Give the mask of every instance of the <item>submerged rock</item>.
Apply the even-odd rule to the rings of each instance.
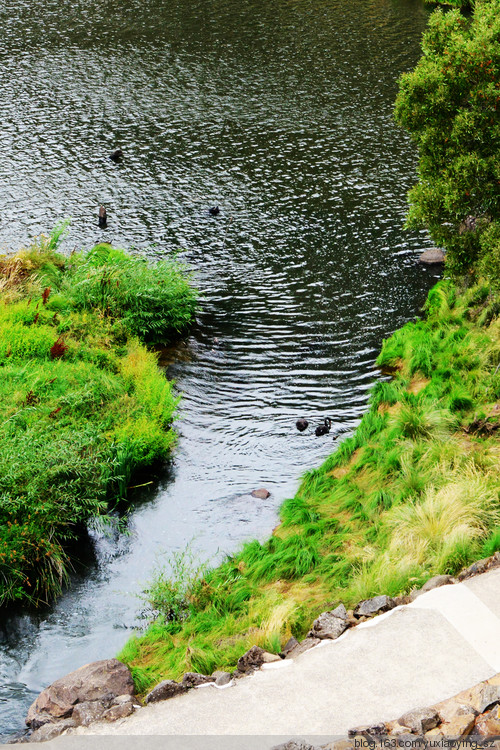
[[[445,253],[441,250],[437,248],[426,250],[419,256],[419,262],[423,264],[429,265],[442,264],[445,262]]]
[[[254,490],[251,492],[251,496],[258,499],[267,499],[270,495],[271,494],[268,490],[264,488],[259,488],[261,489]]]

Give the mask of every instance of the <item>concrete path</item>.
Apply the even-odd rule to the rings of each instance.
[[[76,730],[76,735],[163,735],[161,748],[197,748],[196,739],[186,735],[202,735],[206,741],[200,747],[212,747],[206,740],[219,738],[215,747],[268,748],[290,737],[299,737],[316,745],[346,733],[353,726],[393,719],[413,708],[434,704],[500,671],[500,569],[496,569],[463,583],[445,586],[422,595],[414,602],[361,624],[345,633],[337,641],[326,641],[295,659],[268,665],[251,677],[243,678],[227,689],[217,689],[212,686],[195,689],[184,695],[140,709],[133,715],[114,724],[104,723]],[[72,736],[45,743],[44,748],[74,747]],[[221,742],[224,736],[238,736],[237,744]]]

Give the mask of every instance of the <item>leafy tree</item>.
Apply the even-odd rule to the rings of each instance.
[[[477,0],[473,15],[467,19],[457,10],[448,11],[436,10],[432,15],[422,43],[423,55],[415,69],[401,77],[395,111],[396,121],[407,129],[419,148],[419,181],[409,192],[410,208],[407,219],[407,227],[428,227],[434,241],[447,250],[447,266],[455,276],[476,267],[500,281],[500,107],[500,0]]]

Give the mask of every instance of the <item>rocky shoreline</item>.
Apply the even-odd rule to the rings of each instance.
[[[475,563],[462,571],[456,578],[446,575],[435,576],[427,581],[421,589],[416,589],[408,595],[394,598],[382,595],[361,601],[353,610],[347,610],[342,603],[334,609],[323,612],[314,621],[304,640],[300,641],[292,637],[278,655],[253,645],[238,661],[237,668],[233,673],[218,671],[209,676],[187,671],[180,681],[162,680],[141,700],[135,695],[132,677],[128,668],[116,659],[105,660],[86,665],[57,680],[41,692],[30,708],[26,720],[30,733],[16,741],[38,742],[52,739],[63,733],[71,733],[78,726],[87,727],[97,721],[113,722],[128,716],[145,704],[162,701],[202,686],[212,686],[219,689],[229,687],[238,679],[248,675],[265,665],[285,659],[293,659],[327,639],[336,640],[347,630],[366,620],[413,601],[421,594],[441,586],[457,583],[500,566],[500,551],[490,557]],[[351,740],[363,738],[372,742],[378,737],[395,737],[406,734],[419,735],[436,730],[432,736],[447,736],[463,727],[464,734],[476,731],[481,735],[498,725],[500,735],[500,706],[500,680],[500,676],[480,684],[494,686],[498,697],[487,704],[483,703],[492,693],[490,688],[473,687],[469,704],[462,693],[449,700],[450,708],[440,704],[429,709],[418,709],[413,718],[408,715],[393,722],[354,728],[349,732],[351,745],[340,747],[336,750],[348,750],[352,745]],[[470,705],[474,709],[452,714],[451,709],[458,701],[459,705]],[[432,714],[436,722],[431,728],[428,717]],[[423,717],[421,726],[417,722],[418,716]]]

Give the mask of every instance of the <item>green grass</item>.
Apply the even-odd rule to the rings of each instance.
[[[178,398],[158,367],[156,355],[145,348],[138,338],[150,341],[169,340],[186,328],[195,308],[195,295],[182,268],[171,262],[150,266],[143,260],[103,245],[67,259],[55,251],[64,227],[60,225],[53,234],[14,256],[0,259],[0,523],[0,602],[19,601],[40,604],[60,593],[71,568],[71,543],[78,539],[88,519],[104,513],[125,497],[133,474],[168,458],[176,438],[172,426]]]
[[[374,385],[369,408],[356,431],[318,469],[306,472],[297,495],[281,507],[281,524],[265,543],[251,542],[217,567],[192,576],[183,569],[173,581],[162,571],[153,585],[155,617],[145,632],[129,640],[119,657],[131,667],[138,690],[142,693],[164,678],[179,678],[186,670],[234,669],[238,658],[254,643],[277,652],[291,635],[303,636],[318,613],[343,601],[348,607],[373,594],[404,594],[436,573],[455,573],[468,563],[500,547],[500,478],[498,472],[500,442],[496,436],[483,437],[464,431],[479,414],[499,420],[500,378],[500,322],[495,314],[485,318],[484,313],[497,299],[489,287],[482,285],[459,291],[448,281],[442,281],[430,292],[424,319],[407,325],[385,342],[377,364],[396,372],[392,380]],[[178,596],[172,608],[172,590]]]

